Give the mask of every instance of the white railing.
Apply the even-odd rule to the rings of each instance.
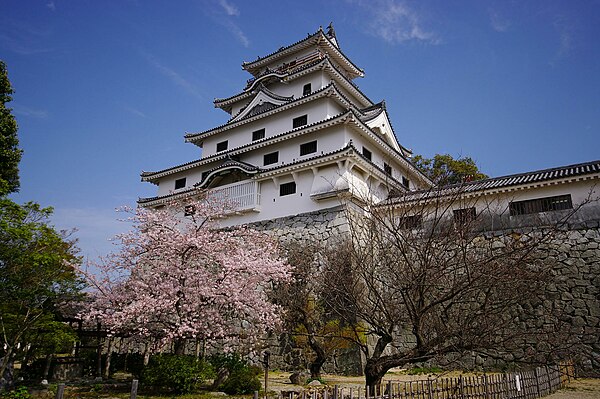
[[[234,183],[209,190],[208,194],[208,198],[226,202],[231,207],[233,211],[259,210],[260,198],[259,183],[255,181],[246,181],[244,182]]]

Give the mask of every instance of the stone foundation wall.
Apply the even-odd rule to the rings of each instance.
[[[585,352],[579,360],[582,370],[588,374],[600,374],[600,226],[596,217],[584,222],[579,221],[570,225],[568,230],[561,232],[539,255],[543,258],[548,258],[549,264],[553,264],[554,281],[549,285],[543,303],[534,304],[531,308],[533,317],[527,321],[531,328],[544,328],[544,312],[561,312],[561,318],[568,326],[573,327],[578,339],[583,345]],[[284,245],[291,242],[300,243],[308,241],[334,242],[348,233],[349,229],[343,205],[325,210],[251,224],[250,227],[271,232]],[[285,370],[295,370],[306,368],[306,360],[301,349],[297,348],[289,337],[281,336],[274,340],[271,350],[275,367]],[[338,352],[334,359],[325,365],[324,372],[361,373],[364,362],[359,350]],[[470,361],[472,366],[491,367],[500,365],[497,360],[474,356]],[[505,362],[517,362],[528,356],[520,349],[505,357]],[[544,343],[534,342],[527,342],[533,350]],[[411,339],[408,334],[406,344],[410,344]]]

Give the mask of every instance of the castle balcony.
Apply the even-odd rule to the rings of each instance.
[[[247,180],[246,181],[238,182],[216,187],[208,190],[207,195],[207,199],[221,201],[225,202],[230,209],[227,213],[231,213],[260,212],[260,186],[257,181]]]

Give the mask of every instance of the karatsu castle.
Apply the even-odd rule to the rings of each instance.
[[[374,103],[354,82],[356,78],[364,76],[364,72],[342,52],[333,28],[331,24],[326,30],[321,28],[299,41],[250,62],[244,62],[241,67],[251,75],[242,91],[229,97],[214,99],[214,105],[231,115],[227,123],[204,131],[185,134],[185,141],[202,148],[202,158],[158,171],[141,173],[142,180],[159,186],[156,197],[138,199],[143,207],[160,207],[174,200],[192,197],[203,191],[216,198],[226,198],[234,208],[223,222],[224,226],[260,223],[264,229],[276,227],[264,222],[306,215],[322,214],[340,207],[341,200],[369,201],[384,206],[395,206],[407,198],[404,194],[433,189],[433,183],[410,162],[411,151],[405,147],[394,130],[384,102]],[[566,210],[583,201],[600,179],[600,161],[583,163],[466,183],[460,187],[467,197],[494,197],[519,225],[523,215]],[[600,219],[596,207],[580,214],[585,221]],[[479,204],[472,208],[455,210],[477,213]]]
[[[421,200],[423,210],[436,201],[422,200],[424,194],[433,193],[436,198],[451,197],[459,190],[458,200],[451,203],[444,212],[456,222],[473,219],[491,209],[498,210],[482,227],[497,234],[538,224],[542,220],[558,221],[566,215],[571,215],[568,225],[563,223],[563,236],[546,251],[556,279],[546,301],[551,307],[568,310],[564,321],[588,335],[600,331],[600,205],[596,199],[600,194],[600,161],[595,161],[469,182],[455,186],[437,187],[411,163],[411,151],[405,147],[404,136],[394,131],[384,102],[375,103],[353,82],[365,73],[342,52],[331,24],[326,30],[320,29],[299,41],[241,66],[251,75],[241,91],[229,97],[215,99],[214,105],[231,115],[224,125],[185,135],[185,141],[202,148],[202,157],[164,170],[141,173],[142,181],[158,185],[156,197],[138,199],[139,206],[154,208],[201,195],[227,200],[231,205],[221,223],[224,227],[245,224],[272,232],[280,242],[311,240],[336,243],[329,237],[347,233],[348,220],[345,216],[345,204],[373,204],[398,212]],[[588,368],[600,370],[600,343],[586,343],[590,355],[583,362]],[[419,229],[423,215],[417,213],[400,216],[394,214],[401,228]],[[292,359],[282,358],[279,364],[292,364]],[[355,363],[338,359],[339,364]]]
[[[393,129],[384,102],[375,103],[359,89],[353,80],[364,75],[363,71],[342,52],[331,24],[325,31],[321,28],[304,39],[251,62],[243,62],[242,67],[252,76],[241,91],[229,97],[215,99],[214,105],[231,115],[227,123],[204,131],[186,134],[185,141],[202,148],[202,158],[157,172],[142,172],[142,180],[158,185],[157,197],[139,199],[139,205],[155,207],[174,199],[192,196],[200,190],[209,190],[209,195],[223,196],[235,205],[236,211],[223,224],[249,223],[322,210],[340,205],[339,196],[370,198],[376,202],[386,199],[393,192],[399,193],[431,187],[433,183],[410,163],[411,152],[400,143]]]

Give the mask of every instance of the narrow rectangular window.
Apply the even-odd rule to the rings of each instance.
[[[270,153],[264,155],[264,160],[263,164],[266,166],[267,165],[274,164],[278,162],[278,151]]]
[[[253,132],[252,133],[252,141],[254,141],[262,139],[265,137],[265,128],[257,130]]]
[[[463,225],[473,222],[476,218],[476,209],[473,207],[469,208],[459,209],[453,211],[454,216],[454,220],[456,224]]]
[[[392,176],[392,167],[388,164],[384,162],[384,171],[388,176]]]
[[[403,176],[402,179],[402,185],[406,187],[408,190],[410,183],[409,179],[407,179],[407,178]]]
[[[280,196],[284,196],[294,194],[296,193],[296,184],[295,182],[291,182],[289,183],[285,183],[280,185]]]
[[[317,152],[317,140],[306,143],[300,145],[300,156],[305,155]]]
[[[307,125],[307,115],[302,115],[304,116],[297,117],[293,119],[293,128],[297,128],[302,126]]]
[[[186,178],[182,178],[175,180],[175,190],[183,188],[186,186]]]
[[[509,203],[510,215],[512,216],[544,212],[571,209],[573,208],[572,199],[570,194],[564,195],[540,198],[530,200],[516,201]]]
[[[311,85],[310,83],[303,85],[303,96],[309,95],[312,91],[311,89]]]
[[[228,140],[227,140],[217,143],[216,147],[216,151],[219,152],[227,150],[228,146]]]
[[[362,147],[362,155],[370,161],[372,160],[372,152],[366,148],[364,147]]]
[[[398,218],[398,227],[402,229],[417,229],[422,227],[422,216],[420,215],[408,215],[410,216],[406,216]]]

